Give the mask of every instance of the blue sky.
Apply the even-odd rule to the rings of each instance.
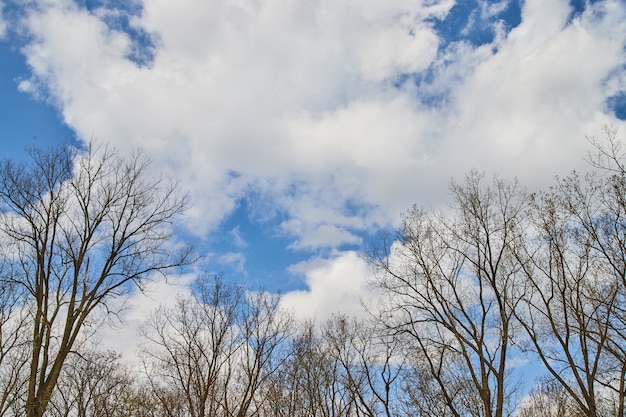
[[[0,120],[3,156],[20,158],[26,144],[82,143],[93,137],[127,152],[139,146],[153,160],[156,171],[174,171],[194,202],[180,226],[182,238],[196,239],[207,258],[199,268],[213,272],[224,271],[230,279],[283,292],[288,307],[323,317],[334,309],[355,310],[366,291],[367,268],[358,255],[380,230],[395,227],[400,214],[414,203],[435,208],[447,203],[447,183],[474,168],[508,177],[516,176],[532,190],[546,186],[557,175],[585,169],[586,135],[600,135],[603,124],[626,129],[626,7],[623,0],[590,1],[546,0],[459,1],[411,0],[305,0],[217,0],[145,1],[0,0]],[[155,302],[172,299],[173,290],[156,286],[151,300],[134,299],[137,318]]]
[[[2,126],[2,151],[3,157],[22,158],[26,147],[40,144],[44,146],[49,143],[56,143],[72,139],[76,136],[62,121],[56,109],[29,95],[18,91],[16,80],[28,73],[28,68],[25,64],[23,56],[9,44],[3,42],[0,54],[0,84],[1,88],[0,105],[0,126]]]

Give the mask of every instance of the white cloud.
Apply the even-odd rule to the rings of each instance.
[[[281,228],[287,235],[296,236],[302,236],[289,246],[293,249],[312,249],[329,245],[335,246],[339,246],[343,244],[358,244],[362,241],[359,237],[342,228],[337,227],[333,225],[323,224],[312,225],[303,224],[302,220],[292,219],[282,223]],[[306,229],[306,227],[312,227],[312,229]]]
[[[223,254],[218,257],[217,261],[220,265],[227,266],[240,274],[247,275],[246,266],[246,260],[245,256],[241,253],[235,252],[228,252]]]
[[[570,24],[571,9],[567,0],[529,0],[523,3],[522,23],[507,34],[500,25],[494,43],[476,48],[461,41],[438,51],[442,44],[428,19],[445,16],[455,2],[365,0],[356,5],[346,0],[264,1],[186,0],[179,2],[144,0],[142,14],[131,19],[131,25],[155,36],[154,62],[141,67],[128,58],[134,46],[130,36],[105,26],[102,11],[92,14],[69,0],[40,0],[22,24],[34,38],[24,49],[34,76],[22,83],[23,90],[45,89],[62,112],[65,120],[83,138],[98,137],[123,149],[138,145],[148,152],[158,168],[175,170],[185,187],[190,190],[194,205],[189,214],[189,225],[201,235],[214,229],[251,190],[263,197],[257,218],[270,218],[277,212],[284,213],[283,230],[291,234],[294,247],[310,249],[359,242],[358,232],[394,222],[411,203],[438,205],[446,198],[446,183],[473,168],[518,176],[532,185],[547,183],[555,175],[581,166],[586,145],[584,134],[596,134],[603,123],[622,124],[605,112],[605,98],[625,87],[626,6],[619,0],[598,1]],[[429,82],[394,86],[400,75],[430,69]],[[505,1],[480,9],[485,19],[504,10]]]
[[[116,299],[116,303],[124,303],[117,306],[109,306],[113,311],[120,310],[124,319],[120,322],[113,321],[110,326],[103,326],[98,332],[99,344],[98,348],[102,350],[113,350],[123,355],[125,359],[131,363],[136,364],[140,363],[136,350],[140,343],[139,331],[150,315],[158,306],[173,307],[178,297],[191,295],[189,285],[194,279],[195,275],[185,275],[183,276],[169,276],[167,281],[159,277],[147,283],[142,291],[135,290],[127,299]]]
[[[241,231],[239,226],[235,227],[229,231],[229,234],[231,238],[234,245],[239,248],[244,248],[248,246],[248,244],[245,239]]]
[[[391,162],[383,158],[399,154],[401,146],[420,133],[420,117],[410,99],[398,97],[382,81],[408,71],[417,71],[428,66],[435,56],[438,38],[420,18],[444,13],[442,7],[424,7],[419,0],[397,5],[375,0],[353,8],[348,3],[327,1],[294,3],[275,0],[256,3],[188,0],[183,4],[146,0],[143,15],[134,19],[132,24],[155,34],[159,48],[151,67],[139,67],[127,59],[132,44],[127,35],[108,29],[100,19],[67,1],[47,1],[41,12],[32,12],[26,24],[36,39],[24,49],[36,77],[23,82],[23,88],[44,84],[60,107],[66,120],[83,138],[98,137],[123,147],[140,146],[148,150],[157,162],[174,168],[193,194],[196,207],[194,229],[210,230],[235,207],[235,201],[256,178],[272,178],[272,189],[262,191],[279,196],[297,180],[307,184],[334,173],[328,181],[335,189],[349,185],[348,193],[324,193],[328,200],[318,201],[319,193],[309,199],[322,208],[330,206],[326,203],[356,196],[377,203],[375,195],[362,195],[363,183],[372,176],[367,172],[374,159],[381,171]],[[318,118],[328,126],[332,139],[302,133]],[[233,170],[243,175],[235,178],[226,175]],[[349,224],[331,224],[339,229]],[[331,212],[339,221],[346,218]],[[334,174],[339,166],[346,172]]]
[[[6,36],[8,29],[8,25],[5,19],[3,11],[4,11],[4,1],[0,1],[0,40],[2,40]]]
[[[481,18],[488,19],[497,16],[501,13],[505,11],[510,6],[511,0],[502,0],[495,3],[490,1],[483,0],[479,1]]]
[[[418,72],[427,68],[435,58],[440,40],[431,29],[426,27],[413,28],[409,26],[397,25],[399,26],[378,28],[368,34],[368,44],[361,44],[356,53],[359,72],[364,79],[371,82],[379,82],[384,81],[390,77]]]
[[[329,259],[316,259],[300,263],[292,267],[292,272],[303,275],[309,289],[300,291],[294,291],[284,294],[280,306],[287,311],[292,311],[297,320],[304,320],[313,318],[320,322],[327,320],[335,313],[340,313],[358,316],[363,315],[362,302],[367,302],[373,297],[373,293],[368,284],[370,273],[368,264],[354,252],[348,251],[337,255]]]
[[[481,169],[486,168],[511,176],[516,175],[534,183],[543,183],[558,173],[563,173],[580,166],[587,144],[584,138],[585,131],[594,133],[611,118],[601,114],[607,94],[605,83],[612,73],[624,63],[623,49],[626,38],[626,14],[624,8],[615,2],[603,3],[586,12],[570,26],[566,25],[570,10],[566,2],[554,2],[550,8],[543,2],[530,1],[525,3],[522,24],[498,44],[498,52],[479,63],[455,93],[458,118],[450,123],[447,134],[462,137],[464,142],[450,141],[446,153],[452,154],[457,146],[466,151],[459,157]]]

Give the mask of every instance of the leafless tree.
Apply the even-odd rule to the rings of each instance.
[[[364,320],[359,320],[342,315],[336,315],[322,327],[322,337],[327,347],[327,355],[335,359],[340,366],[339,373],[342,382],[347,388],[354,403],[355,415],[371,417],[383,416],[388,417],[398,415],[400,407],[401,385],[405,362],[397,339],[382,332],[378,332],[374,325]]]
[[[624,151],[622,142],[618,136],[618,129],[614,127],[604,126],[603,128],[604,136],[599,138],[594,136],[588,136],[587,139],[596,151],[587,153],[587,161],[595,168],[601,172],[605,172],[622,175],[626,173],[626,151]]]
[[[278,417],[297,416],[350,417],[401,416],[402,376],[405,363],[396,341],[378,334],[371,322],[341,315],[337,315],[321,325],[316,325],[312,320],[300,324],[297,334],[291,340],[287,359],[267,383],[268,400],[259,415]]]
[[[197,281],[197,287],[195,296],[180,297],[173,308],[159,307],[151,316],[142,334],[146,341],[143,345],[142,350],[147,374],[152,386],[161,402],[170,402],[170,392],[181,399],[189,415],[193,417],[214,416],[223,415],[221,399],[224,395],[229,374],[229,360],[236,352],[241,342],[238,338],[236,326],[239,312],[244,302],[243,288],[225,284],[222,277],[215,277],[212,284],[208,278],[204,277]]]
[[[415,417],[427,417],[435,415],[443,417],[450,417],[455,416],[456,408],[460,409],[465,410],[467,415],[481,415],[481,406],[474,392],[469,373],[464,370],[464,364],[460,357],[448,357],[447,360],[452,362],[443,367],[441,376],[433,375],[432,368],[429,358],[413,353],[408,361],[406,370],[403,374],[402,382],[402,395],[401,399],[403,415]],[[454,394],[449,398],[450,394],[446,391],[442,391],[439,380],[444,379],[448,382],[450,390],[454,389]],[[449,406],[450,400],[455,403],[457,408]]]
[[[138,383],[127,402],[128,407],[128,411],[126,415],[134,417],[178,417],[187,416],[185,399],[180,396],[178,390],[162,385],[155,386],[155,384],[148,381]]]
[[[278,309],[278,295],[261,292],[245,292],[243,287],[225,283],[221,276],[211,278],[204,276],[198,279],[193,296],[181,297],[173,308],[159,308],[151,317],[143,332],[146,342],[143,349],[147,374],[156,392],[172,392],[183,400],[186,413],[193,417],[216,416],[232,416],[243,417],[261,408],[269,393],[264,388],[265,382],[280,368],[283,357],[279,352],[291,330],[291,319]]]
[[[524,292],[524,285],[515,253],[516,247],[524,241],[526,193],[517,183],[495,178],[492,186],[484,186],[481,175],[474,172],[467,176],[463,184],[452,183],[450,188],[455,203],[448,211],[440,212],[426,210],[415,207],[406,214],[397,240],[391,244],[385,244],[371,253],[369,260],[378,272],[374,284],[388,296],[380,310],[380,321],[398,337],[402,337],[409,357],[418,359],[429,376],[438,395],[448,413],[456,417],[465,416],[503,417],[512,413],[515,384],[509,381],[509,359],[514,354],[512,341],[516,331],[514,312]]]
[[[82,417],[124,417],[129,415],[130,400],[134,394],[134,380],[129,370],[121,360],[120,355],[113,352],[100,352],[89,350],[78,354],[73,354],[69,356],[64,366],[56,388],[51,399],[48,414],[54,417],[65,417],[69,416]]]
[[[19,288],[8,279],[11,275],[11,271],[6,271],[0,267],[0,272],[4,278],[0,282],[0,416],[9,416],[23,413],[23,400],[26,393],[27,380],[28,346],[28,339],[25,334],[27,330],[27,312],[22,304]]]
[[[553,193],[543,194],[536,200],[531,215],[536,224],[537,236],[527,258],[527,281],[532,289],[526,298],[524,308],[519,308],[518,317],[529,337],[528,350],[536,353],[548,371],[565,388],[587,417],[598,416],[596,408],[598,395],[596,382],[602,374],[603,359],[609,338],[607,321],[614,313],[615,289],[610,283],[605,281],[602,269],[593,255],[589,236],[581,233],[578,225],[567,211],[563,210],[564,201],[560,199],[560,188]]]
[[[604,302],[604,310],[614,313],[604,319],[609,332],[606,348],[612,358],[609,375],[599,382],[606,388],[612,390],[616,398],[617,414],[621,416],[626,415],[626,154],[623,150],[623,144],[617,135],[617,129],[604,127],[605,137],[600,140],[594,138],[590,139],[597,151],[595,158],[590,155],[588,160],[599,170],[599,175],[588,175],[582,183],[575,178],[566,183],[562,193],[565,197],[567,211],[576,219],[582,234],[588,237],[594,256],[600,259],[606,284],[599,291],[600,295],[594,302]]]
[[[307,321],[299,326],[297,334],[291,339],[290,344],[288,359],[268,383],[269,393],[268,400],[263,415],[281,417],[295,416],[308,417],[346,417],[356,414],[355,398],[347,382],[347,378],[336,355],[332,354],[328,344],[323,339],[318,328],[313,321]]]
[[[25,411],[27,417],[41,417],[45,412],[65,362],[82,330],[97,309],[112,309],[110,302],[153,274],[186,264],[192,260],[188,248],[179,251],[171,241],[171,222],[185,208],[185,198],[179,194],[175,183],[162,179],[151,179],[147,174],[148,163],[138,152],[126,159],[109,148],[90,145],[84,152],[64,147],[45,150],[31,149],[29,164],[6,160],[0,166],[0,232],[2,236],[4,257],[11,260],[12,274],[7,281],[21,288],[24,297],[22,303],[29,308],[30,344],[29,370]]]
[[[620,143],[615,136],[616,131],[606,129],[606,145],[594,140],[598,155],[590,159],[596,168],[604,169],[599,174],[593,173],[581,178],[575,173],[557,181],[557,185],[545,192],[538,194],[533,202],[531,216],[534,221],[536,234],[532,248],[527,253],[528,281],[533,291],[519,317],[530,338],[530,345],[553,377],[571,397],[585,416],[593,417],[605,414],[601,409],[609,402],[614,403],[617,415],[623,416],[626,391],[626,177]]]
[[[562,385],[550,378],[544,378],[535,385],[521,404],[517,414],[518,417],[583,417],[582,412],[563,387]]]
[[[235,364],[236,368],[234,385],[228,389],[227,394],[233,395],[228,402],[236,407],[228,407],[230,416],[245,417],[248,413],[257,414],[268,399],[267,385],[271,378],[284,364],[289,353],[287,342],[293,331],[293,321],[290,314],[279,309],[280,295],[264,291],[251,291],[246,294],[246,307],[241,316],[240,332],[243,341],[241,362]]]

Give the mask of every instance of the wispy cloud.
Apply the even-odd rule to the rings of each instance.
[[[243,275],[247,275],[248,273],[245,268],[246,260],[245,256],[241,253],[237,252],[228,252],[223,254],[218,257],[218,263],[224,266],[228,266],[229,267],[236,272]]]
[[[3,1],[0,1],[0,39],[1,41],[5,37],[7,33],[8,25],[4,18],[3,9],[4,11],[5,6]]]
[[[244,248],[248,246],[248,244],[245,239],[241,231],[239,226],[237,226],[233,228],[228,232],[232,240],[234,245],[239,248]]]

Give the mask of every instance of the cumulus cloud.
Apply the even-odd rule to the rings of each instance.
[[[613,71],[624,65],[623,52],[626,29],[624,7],[614,2],[597,3],[571,24],[566,24],[571,12],[566,2],[550,2],[527,1],[523,10],[522,23],[497,44],[498,52],[490,55],[475,67],[472,75],[466,78],[455,92],[456,97],[455,106],[458,116],[449,126],[450,137],[462,136],[464,145],[452,141],[444,154],[454,155],[454,149],[460,145],[467,151],[460,158],[480,164],[505,175],[516,176],[538,183],[579,166],[587,145],[583,132],[596,133],[603,123],[620,124],[601,112],[608,93],[606,83],[615,77],[623,77],[623,73]]]
[[[437,54],[438,38],[424,19],[443,14],[442,7],[425,7],[419,0],[396,5],[378,1],[365,2],[356,9],[343,2],[301,2],[297,5],[278,0],[255,3],[187,1],[180,5],[146,0],[142,14],[133,18],[133,24],[154,35],[158,49],[150,66],[139,66],[128,58],[132,43],[128,34],[109,28],[99,16],[66,0],[48,0],[30,14],[24,24],[35,38],[24,50],[34,75],[21,86],[31,91],[44,88],[63,113],[65,121],[83,138],[98,137],[124,147],[134,145],[149,150],[155,160],[173,166],[193,193],[197,209],[195,229],[210,230],[233,209],[251,182],[260,177],[270,179],[271,188],[262,192],[277,196],[277,205],[287,190],[297,186],[297,194],[321,207],[339,207],[348,199],[367,199],[376,204],[376,195],[362,195],[372,167],[382,172],[401,151],[400,147],[420,135],[420,115],[412,100],[387,87],[386,81],[405,73],[426,69]],[[336,211],[327,210],[336,219],[320,219],[339,228],[352,225],[332,221],[351,221]],[[321,177],[336,192],[320,194],[308,184],[318,184]],[[290,213],[295,207],[286,200],[283,208]]]
[[[364,0],[356,4],[346,0],[287,1],[143,0],[141,9],[111,12],[105,1],[100,9],[90,11],[71,0],[38,0],[20,24],[31,40],[22,48],[32,72],[20,85],[23,90],[49,98],[81,139],[100,138],[122,149],[141,146],[160,168],[174,170],[194,202],[187,219],[190,229],[201,236],[212,232],[252,193],[258,196],[255,218],[278,223],[277,227],[291,239],[291,248],[302,250],[331,249],[361,243],[360,233],[393,224],[410,204],[439,205],[446,199],[446,183],[473,168],[517,177],[532,186],[547,184],[554,176],[581,166],[586,147],[585,134],[597,134],[603,124],[626,127],[607,110],[607,98],[625,90],[626,5],[620,0],[590,2],[582,13],[574,14],[568,0],[526,0],[522,6],[521,24],[511,29],[494,20],[510,2],[481,2],[476,18],[491,22],[495,39],[477,46],[466,40],[446,42],[432,23],[449,15],[456,2]],[[288,295],[321,302],[330,288],[347,295],[349,285],[361,285],[337,271],[361,268],[350,251],[332,258],[298,265],[312,291]],[[127,27],[111,24],[111,17],[126,13]],[[136,60],[137,48],[149,50],[149,61]],[[322,272],[336,276],[338,282],[323,279]]]
[[[284,295],[281,302],[281,308],[293,312],[298,321],[313,318],[320,322],[330,319],[334,313],[339,313],[358,316],[363,314],[362,303],[366,303],[373,298],[374,294],[368,283],[370,273],[369,266],[358,254],[352,251],[347,251],[327,259],[315,259],[297,264],[292,267],[293,272],[303,275],[308,286],[308,290],[293,291]]]

